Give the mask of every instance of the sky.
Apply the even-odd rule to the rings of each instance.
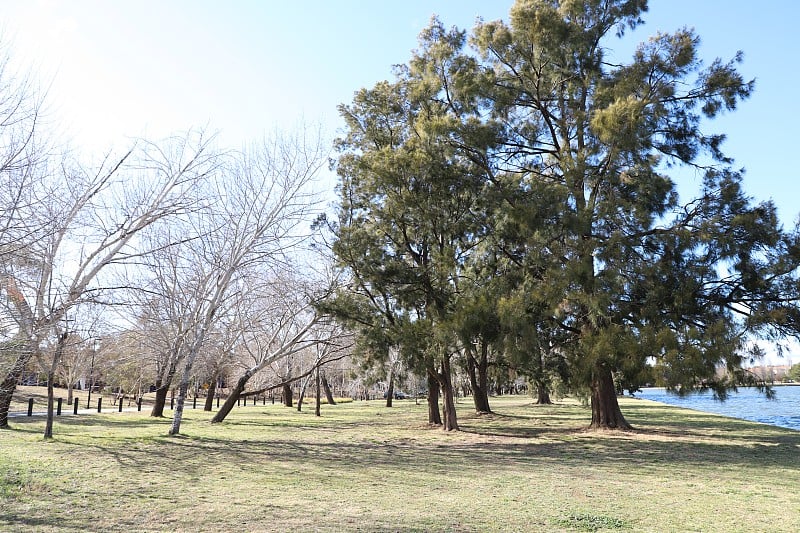
[[[321,126],[332,139],[341,127],[336,106],[350,102],[355,91],[392,77],[392,65],[406,62],[417,43],[417,36],[435,13],[447,27],[471,28],[479,16],[485,20],[506,19],[512,0],[113,0],[0,0],[0,34],[19,70],[29,70],[47,91],[48,119],[79,150],[96,155],[130,145],[131,139],[140,136],[156,139],[197,127],[218,132],[220,144],[236,148],[276,131],[291,131],[305,124]],[[711,130],[728,134],[724,149],[745,171],[745,189],[758,201],[773,199],[786,226],[793,225],[800,210],[794,129],[798,116],[794,93],[800,82],[800,39],[796,23],[800,15],[800,3],[793,0],[651,0],[644,25],[613,46],[614,59],[625,61],[636,43],[654,34],[692,26],[702,38],[700,54],[709,63],[716,57],[731,59],[739,49],[745,53],[740,70],[747,79],[756,78],[756,93],[735,112],[713,122]],[[329,174],[327,186],[332,192],[335,181]],[[699,184],[699,176],[681,177]]]
[[[392,65],[407,62],[420,34],[434,13],[448,26],[470,29],[479,16],[486,20],[507,19],[512,0],[297,0],[289,1],[267,0],[1,0],[0,27],[4,41],[10,42],[12,59],[35,74],[47,91],[49,115],[78,149],[99,153],[128,145],[132,137],[160,138],[195,127],[217,132],[222,145],[237,147],[273,132],[320,124],[329,137],[335,137],[341,126],[336,106],[350,102],[356,90],[392,77]],[[800,85],[800,43],[795,22],[800,14],[800,4],[792,0],[651,0],[644,25],[613,47],[615,59],[625,60],[636,43],[655,33],[693,26],[702,39],[700,57],[729,59],[740,49],[746,54],[740,69],[747,79],[756,78],[756,92],[737,111],[714,122],[713,130],[728,134],[725,150],[746,171],[745,186],[756,200],[774,200],[785,225],[793,225],[800,208],[794,199],[799,173],[792,161],[797,110],[793,104],[793,87]]]

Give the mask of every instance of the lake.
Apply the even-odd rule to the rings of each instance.
[[[796,430],[800,430],[800,386],[789,385],[785,386],[775,386],[776,400],[768,400],[756,388],[740,388],[738,392],[731,392],[728,399],[724,402],[714,400],[710,392],[695,394],[682,398],[669,394],[662,388],[645,388],[636,393],[636,397],[652,400],[676,406],[748,420]]]

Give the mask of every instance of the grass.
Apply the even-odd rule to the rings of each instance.
[[[537,406],[525,397],[492,398],[494,415],[476,416],[464,400],[459,405],[461,432],[446,433],[426,426],[426,405],[397,400],[390,410],[377,401],[323,407],[322,417],[314,417],[311,405],[302,413],[277,405],[238,408],[223,425],[209,425],[209,412],[186,410],[181,437],[167,437],[170,419],[153,419],[145,413],[110,413],[57,418],[53,441],[42,441],[43,419],[12,419],[12,430],[0,431],[0,530],[75,531],[137,530],[146,531],[799,531],[800,527],[800,432],[680,409],[643,400],[622,399],[623,412],[639,430],[629,433],[584,431],[590,412],[570,399],[553,406]]]

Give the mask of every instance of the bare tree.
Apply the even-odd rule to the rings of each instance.
[[[191,206],[191,198],[187,193],[214,168],[214,157],[208,146],[209,141],[201,134],[190,134],[159,144],[145,142],[117,158],[108,157],[92,172],[79,164],[62,162],[58,170],[40,184],[38,201],[30,215],[38,222],[24,247],[24,253],[5,258],[2,266],[4,303],[7,314],[14,318],[19,336],[27,346],[6,373],[0,388],[0,427],[7,427],[8,408],[18,379],[31,357],[37,354],[46,340],[63,334],[63,322],[71,309],[84,302],[103,302],[115,287],[106,285],[101,273],[119,265],[136,261],[150,252],[140,247],[139,234],[157,221],[186,212]]]
[[[281,268],[289,251],[297,247],[306,237],[300,230],[302,224],[310,221],[316,202],[310,187],[318,172],[327,163],[320,139],[309,145],[303,139],[295,137],[276,137],[260,146],[231,158],[217,181],[210,205],[195,222],[196,236],[184,242],[176,254],[184,259],[191,289],[193,303],[185,320],[186,327],[178,336],[183,369],[181,375],[170,435],[179,435],[185,400],[194,365],[220,310],[233,302],[247,286],[246,278],[254,272],[267,272]]]

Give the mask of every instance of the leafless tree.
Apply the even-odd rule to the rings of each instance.
[[[71,309],[84,302],[103,303],[114,290],[100,274],[121,265],[138,261],[151,251],[142,248],[138,237],[141,232],[159,220],[180,215],[193,207],[190,193],[214,168],[215,158],[209,147],[209,141],[203,134],[191,133],[183,137],[171,139],[160,144],[142,142],[120,157],[108,157],[92,170],[74,162],[62,161],[56,172],[39,182],[30,216],[36,222],[22,252],[6,255],[2,265],[4,311],[14,319],[17,332],[26,347],[7,371],[0,387],[0,427],[7,427],[7,412],[16,383],[30,358],[37,355],[47,339],[60,337],[65,331],[63,323]]]
[[[258,147],[233,156],[221,171],[209,197],[213,199],[206,210],[193,219],[194,234],[172,252],[180,261],[177,271],[188,281],[182,286],[191,303],[185,310],[183,317],[184,326],[176,338],[182,369],[170,435],[179,434],[184,405],[193,369],[220,310],[230,307],[248,286],[247,280],[254,272],[267,273],[284,268],[290,251],[296,249],[307,236],[302,230],[303,223],[308,223],[316,206],[316,198],[310,188],[319,171],[326,164],[326,154],[319,139],[308,144],[303,137],[277,136]]]

